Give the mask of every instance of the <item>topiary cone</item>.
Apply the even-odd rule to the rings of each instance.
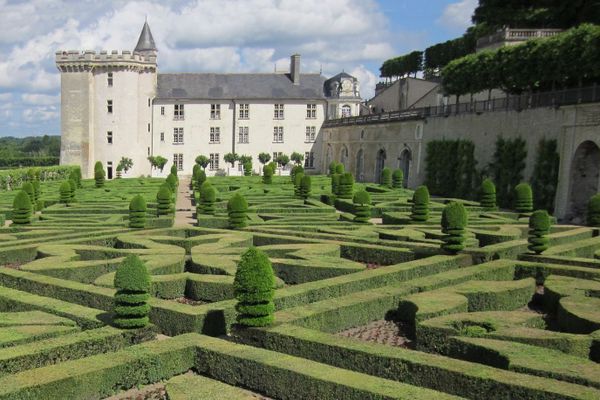
[[[136,195],[131,199],[129,206],[129,227],[132,228],[141,229],[145,228],[146,222],[146,215],[147,205],[144,197],[140,195]]]
[[[158,216],[162,215],[166,215],[170,214],[172,210],[171,203],[171,198],[172,194],[167,184],[160,187],[156,197],[157,201],[157,214]]]
[[[401,188],[403,187],[404,175],[403,171],[400,169],[395,169],[392,175],[392,184],[393,188]]]
[[[72,201],[72,197],[71,186],[69,182],[67,181],[63,181],[65,182],[62,182],[59,188],[60,198],[60,203],[64,204],[68,206]]]
[[[31,223],[33,208],[29,196],[25,191],[21,190],[16,195],[13,201],[13,208],[11,217],[13,224],[22,225],[29,224]]]
[[[386,167],[381,172],[380,181],[381,186],[387,187],[390,188],[392,187],[392,174],[390,169]]]
[[[515,187],[515,210],[520,213],[527,213],[533,211],[533,197],[532,190],[530,185],[526,183],[521,183]]]
[[[294,196],[300,198],[301,196],[301,183],[303,176],[304,178],[304,173],[297,173],[294,178],[293,182],[294,188]]]
[[[311,193],[311,177],[307,175],[302,174],[299,193],[301,198],[305,200],[309,198]]]
[[[369,223],[371,216],[371,201],[370,194],[365,190],[360,190],[354,194],[353,198],[354,208],[354,217],[353,221],[359,223]]]
[[[228,214],[229,218],[229,224],[230,228],[235,229],[240,229],[246,227],[248,224],[247,216],[248,204],[245,198],[240,194],[236,192],[230,199],[227,205]]]
[[[197,213],[202,214],[210,215],[214,215],[215,213],[216,190],[214,188],[209,182],[204,182],[200,188],[200,192],[199,203],[197,209]]]
[[[340,176],[337,191],[338,189],[338,197],[345,199],[352,199],[353,195],[354,185],[354,176],[350,173],[345,173]]]
[[[151,279],[145,265],[137,255],[131,254],[125,259],[116,271],[114,281],[114,286],[117,290],[114,298],[115,300],[114,310],[115,316],[113,321],[116,326],[124,329],[141,328],[147,325],[149,321],[148,315],[150,310],[148,302],[150,297],[149,292]]]
[[[413,221],[418,223],[427,221],[429,217],[429,202],[430,198],[428,188],[425,186],[419,186],[413,194],[412,208],[410,218]]]
[[[22,186],[22,190],[29,196],[31,204],[36,204],[35,191],[33,184],[30,182],[24,182]]]
[[[268,164],[264,166],[263,167],[263,176],[262,180],[264,184],[272,184],[272,177],[274,173],[272,166]]]
[[[442,249],[449,253],[454,254],[464,249],[465,235],[465,227],[467,226],[468,216],[465,208],[462,203],[455,202],[451,202],[443,209],[441,222],[442,228],[442,232],[446,235],[441,239],[443,240]]]
[[[480,203],[483,208],[490,211],[497,210],[496,199],[496,188],[493,182],[489,179],[485,179],[482,183],[481,188],[481,196]]]
[[[530,215],[529,222],[529,230],[528,243],[529,241],[528,249],[536,254],[540,254],[549,247],[549,240],[548,235],[550,231],[551,223],[550,217],[546,210],[537,210]]]

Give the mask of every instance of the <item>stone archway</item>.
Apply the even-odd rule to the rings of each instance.
[[[407,147],[402,150],[400,157],[398,159],[399,167],[403,172],[404,176],[403,183],[403,187],[406,188],[408,187],[408,183],[410,170],[410,166],[412,159],[412,151]]]
[[[586,211],[587,204],[590,197],[598,193],[600,176],[600,149],[593,141],[585,141],[579,145],[573,156],[570,175],[570,199],[567,213],[574,222],[583,222]]]
[[[344,166],[347,169],[349,165],[348,166],[349,155],[349,151],[347,146],[345,145],[343,145],[341,150],[340,161]]]
[[[381,179],[381,173],[385,165],[386,156],[386,152],[384,149],[380,149],[377,154],[376,162],[375,175],[375,182],[376,182],[380,183]]]
[[[362,182],[364,179],[364,154],[363,149],[359,149],[356,156],[356,163],[355,176],[357,181]]]

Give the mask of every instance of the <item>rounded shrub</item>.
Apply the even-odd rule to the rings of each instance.
[[[441,223],[442,231],[445,235],[443,238],[442,249],[449,253],[454,254],[464,249],[465,235],[465,230],[468,220],[467,212],[463,204],[458,202],[451,202],[443,208]]]
[[[77,188],[77,184],[74,180],[70,179],[67,182],[69,183],[71,190],[71,201],[74,202],[75,200],[75,193]]]
[[[515,211],[522,213],[527,213],[533,211],[533,195],[532,190],[530,185],[526,183],[519,183],[515,188]]]
[[[236,309],[238,313],[237,318],[238,325],[242,327],[260,327],[270,325],[274,320],[274,313],[275,307],[273,301],[274,296],[275,278],[271,263],[265,253],[255,247],[251,247],[241,256],[241,260],[238,264],[236,274],[234,280],[234,294],[237,300]]]
[[[341,175],[339,179],[338,193],[338,197],[345,199],[352,199],[354,188],[354,176],[348,172]]]
[[[600,194],[596,194],[590,198],[587,208],[587,225],[594,227],[600,227]]]
[[[311,187],[311,177],[308,175],[302,174],[300,185],[300,197],[305,200],[309,198],[311,193],[312,188]]]
[[[175,193],[177,189],[178,184],[178,180],[176,176],[171,173],[167,176],[166,181],[172,193]]]
[[[197,214],[215,215],[216,189],[208,182],[204,182],[200,188],[199,193],[200,191],[199,202],[197,208]]]
[[[94,173],[95,185],[96,188],[100,188],[104,187],[105,179],[105,173],[104,169],[95,169]]]
[[[301,182],[304,175],[304,173],[297,173],[294,178],[293,182],[294,188],[294,196],[300,198],[301,196]]]
[[[480,202],[481,206],[487,210],[497,210],[496,199],[496,188],[493,182],[489,179],[485,179],[481,185],[481,197]]]
[[[335,169],[335,173],[340,175],[344,173],[345,171],[345,169],[344,164],[340,163],[336,163]]]
[[[340,174],[335,173],[331,175],[331,190],[332,194],[336,195],[336,197],[339,193],[339,188],[341,176]]]
[[[200,190],[199,189],[206,180],[207,179],[206,174],[204,170],[200,169],[202,167],[198,166],[199,167],[199,171],[198,171],[196,176],[194,180],[195,184],[196,190]],[[199,164],[194,164],[197,165]]]
[[[172,193],[168,185],[164,184],[159,189],[156,196],[157,204],[157,215],[166,215],[170,214],[172,210],[171,203],[171,199]]]
[[[24,182],[22,186],[22,190],[29,196],[31,204],[36,204],[35,189],[31,182],[27,181],[28,182]]]
[[[62,182],[59,188],[60,199],[60,203],[67,205],[69,205],[72,201],[71,185],[70,185],[69,181],[65,181],[63,182]]]
[[[30,224],[32,219],[33,207],[29,196],[24,190],[20,190],[16,195],[13,201],[12,219],[13,223],[19,225]]]
[[[402,188],[403,186],[404,178],[404,174],[403,170],[399,169],[397,169],[393,171],[392,176],[392,184],[393,188]]]
[[[385,187],[392,188],[392,170],[386,167],[381,171],[380,181],[380,185]]]
[[[294,179],[296,175],[296,174],[305,172],[303,167],[300,165],[294,165],[291,170],[290,175],[292,183],[296,182],[295,181]]]
[[[174,164],[173,164],[170,169],[170,174],[173,174],[176,178],[177,176],[178,170],[176,165]]]
[[[34,197],[36,201],[34,205],[37,211],[41,211],[43,208],[43,200],[41,200],[41,184],[38,178],[31,182],[34,188]]]
[[[550,231],[551,223],[550,217],[546,210],[536,210],[531,215],[529,219],[529,224],[528,249],[536,254],[540,254],[549,247],[549,240],[548,235]]]
[[[199,186],[196,186],[197,181],[199,172],[202,170],[201,166],[198,164],[194,164],[192,174],[192,188],[196,190],[200,189],[199,188]]]
[[[263,166],[263,173],[262,182],[265,184],[272,184],[272,177],[274,173],[274,171],[270,164],[266,164],[268,165]]]
[[[422,185],[417,188],[413,194],[411,215],[410,216],[411,220],[418,223],[427,221],[429,217],[429,203],[430,197],[428,189],[426,186]]]
[[[82,186],[81,182],[82,180],[81,168],[80,167],[76,167],[70,172],[69,177],[69,179],[71,179],[75,181],[77,185],[77,188],[81,188]]]
[[[371,217],[371,198],[369,193],[365,190],[360,190],[354,194],[353,198],[354,208],[354,217],[353,221],[359,223],[368,223]]]
[[[247,216],[248,204],[245,198],[241,194],[237,193],[232,196],[228,202],[227,207],[228,214],[229,220],[229,226],[234,229],[238,229],[246,227],[248,223],[247,220]]]
[[[336,173],[336,167],[337,163],[334,161],[333,161],[329,164],[328,169],[328,175],[330,176]]]
[[[247,161],[243,163],[244,176],[252,176],[252,163],[251,161]]]
[[[124,329],[141,328],[146,326],[149,322],[149,317],[150,305],[148,304],[151,279],[146,267],[137,255],[131,254],[125,259],[117,269],[114,280],[114,286],[117,291],[114,298],[114,324],[118,327]]]
[[[136,195],[131,199],[129,206],[129,227],[132,228],[142,229],[145,228],[146,220],[146,215],[147,205],[144,197],[140,195]]]

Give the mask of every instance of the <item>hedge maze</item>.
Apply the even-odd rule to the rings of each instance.
[[[484,203],[428,196],[422,188],[414,204],[412,191],[401,188],[402,177],[387,171],[385,185],[359,183],[332,168],[333,177],[311,175],[299,196],[290,177],[272,176],[268,167],[267,176],[213,177],[201,188],[192,182],[197,225],[174,226],[174,194],[163,186],[166,180],[149,178],[104,180],[98,188],[96,180],[83,180],[68,199],[63,180],[41,181],[39,199],[44,204],[28,224],[7,224],[0,231],[0,399],[100,399],[135,388],[137,398],[194,399],[596,399],[600,397],[600,240],[597,228],[530,222],[530,211],[496,210],[488,193]],[[250,306],[237,304],[234,281],[239,261],[249,248],[268,257],[275,276],[273,301],[246,296]],[[16,191],[0,191],[0,216],[11,222]],[[240,327],[236,309],[252,310],[268,326]],[[530,229],[543,240],[542,252],[530,251]],[[121,266],[130,265],[127,277],[115,288],[115,276]],[[134,329],[120,329],[123,316],[135,319]],[[150,277],[136,280],[140,260]],[[248,271],[266,268],[245,260]],[[332,193],[332,180],[338,189],[343,184],[342,196]],[[145,326],[146,299],[151,323]],[[273,291],[267,288],[260,295],[269,297]],[[116,289],[119,308],[115,318]],[[188,184],[181,176],[178,185]]]

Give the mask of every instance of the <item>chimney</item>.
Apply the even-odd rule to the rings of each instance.
[[[299,85],[300,77],[300,55],[298,54],[294,54],[291,56],[290,69],[290,77],[294,85]]]

